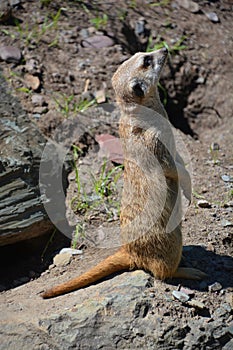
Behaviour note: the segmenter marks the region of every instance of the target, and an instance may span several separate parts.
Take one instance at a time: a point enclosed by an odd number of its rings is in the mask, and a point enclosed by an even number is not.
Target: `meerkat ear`
[[[133,80],[130,85],[133,93],[136,95],[134,96],[140,97],[144,97],[147,91],[147,86],[143,80]]]

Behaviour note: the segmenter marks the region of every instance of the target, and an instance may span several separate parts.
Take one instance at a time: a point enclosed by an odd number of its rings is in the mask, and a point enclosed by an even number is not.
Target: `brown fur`
[[[48,298],[63,294],[89,285],[115,272],[137,268],[149,271],[156,277],[162,279],[173,277],[193,279],[200,279],[205,277],[204,273],[196,269],[178,267],[180,262],[182,251],[182,240],[180,220],[180,179],[184,178],[187,183],[187,174],[180,156],[176,154],[174,137],[167,125],[167,115],[160,101],[157,86],[160,74],[168,53],[164,49],[150,53],[138,53],[122,64],[115,73],[112,80],[118,103],[121,109],[121,115],[119,131],[122,142],[124,154],[124,185],[122,197],[121,218],[121,229],[122,247],[113,255],[109,257],[79,277],[51,289],[42,294],[42,298]],[[174,210],[177,223],[169,231],[169,220]],[[158,114],[163,117],[156,118]]]

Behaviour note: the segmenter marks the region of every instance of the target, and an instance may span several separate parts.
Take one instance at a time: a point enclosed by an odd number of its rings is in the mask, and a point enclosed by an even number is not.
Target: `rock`
[[[232,339],[226,343],[222,348],[222,350],[232,350],[233,348],[233,339]]]
[[[9,89],[1,74],[0,77],[1,94],[0,105],[0,147],[1,151],[0,156],[0,246],[17,242],[45,234],[54,229],[42,203],[48,199],[40,194],[39,183],[39,174],[42,154],[47,141],[25,113],[19,103],[17,99],[12,96],[8,93]],[[50,170],[54,181],[55,177],[52,168]],[[52,157],[56,157],[54,152]]]
[[[32,100],[32,104],[35,106],[40,106],[38,107],[46,106],[47,104],[45,100],[44,96],[43,96],[39,94],[33,94],[31,100]]]
[[[72,255],[72,256],[75,255],[79,255],[83,254],[83,251],[81,250],[69,248],[62,248],[60,252],[58,253],[61,254],[68,253]]]
[[[229,201],[225,203],[224,203],[223,207],[225,208],[229,208],[233,207],[233,201]]]
[[[221,177],[224,182],[233,182],[233,177],[232,177],[228,175],[222,175]]]
[[[233,226],[233,223],[231,221],[224,219],[221,220],[221,225],[224,227],[229,227]]]
[[[199,201],[198,199],[197,205],[201,208],[211,208],[211,204],[206,200],[204,199],[200,199]]]
[[[233,310],[233,292],[230,293],[227,293],[226,296],[226,302],[229,303],[229,304]]]
[[[19,63],[21,60],[21,52],[17,47],[11,46],[1,46],[0,49],[0,59],[9,63]]]
[[[186,302],[190,299],[189,295],[188,295],[185,293],[180,291],[174,290],[172,293],[172,294],[174,297],[175,298],[181,301],[182,302]]]
[[[144,18],[140,18],[135,24],[135,26],[134,30],[135,34],[141,36],[141,35],[145,35],[146,34],[146,30],[145,26],[146,22]]]
[[[106,98],[105,89],[101,89],[101,90],[96,91],[94,95],[95,95],[96,102],[99,104],[106,102]]]
[[[67,252],[60,254],[60,253],[55,256],[53,260],[53,264],[56,266],[65,266],[69,264],[71,262],[72,258],[72,253],[68,252]]]
[[[33,75],[38,74],[42,73],[41,72],[41,68],[39,63],[36,59],[32,58],[28,58],[30,59],[27,59],[25,67],[25,71]]]
[[[222,285],[218,282],[217,282],[213,283],[214,284],[208,286],[208,290],[211,292],[221,291],[220,290],[222,289]]]
[[[192,13],[196,13],[199,12],[199,5],[196,3],[190,0],[176,0],[177,3],[186,10]]]
[[[204,12],[204,13],[209,20],[214,23],[218,23],[219,21],[219,19],[216,13],[214,12]]]
[[[22,0],[9,0],[9,2],[12,7],[20,5],[21,1]]]
[[[113,46],[114,45],[114,41],[109,37],[104,35],[96,35],[89,37],[84,40],[82,40],[82,46],[85,48],[89,48],[94,49],[92,48],[99,49],[105,47]]]
[[[120,139],[114,136],[107,134],[99,134],[101,135],[96,135],[95,139],[99,144],[100,148],[99,155],[101,157],[106,157],[110,160],[118,164],[123,164],[123,153],[121,144]]]
[[[187,288],[181,287],[180,290],[180,292],[182,292],[188,295],[189,296],[194,296],[195,292],[192,290]]]
[[[7,0],[0,0],[0,23],[3,23],[7,21],[11,16],[12,12],[12,8],[10,2]],[[1,53],[1,49],[0,47],[0,51]]]
[[[199,309],[204,309],[206,308],[203,302],[198,301],[194,299],[189,301],[188,300],[187,304],[192,307]]]
[[[40,81],[38,77],[36,76],[30,75],[32,74],[27,73],[26,75],[25,73],[24,79],[26,84],[28,88],[30,88],[35,91],[39,89],[40,85]]]

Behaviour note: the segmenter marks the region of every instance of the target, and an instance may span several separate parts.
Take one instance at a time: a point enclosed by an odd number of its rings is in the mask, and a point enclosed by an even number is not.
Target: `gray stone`
[[[7,0],[0,0],[0,23],[3,23],[7,21],[11,16],[12,10],[10,2]]]
[[[233,177],[232,177],[228,175],[222,175],[221,177],[224,182],[233,182]]]
[[[198,309],[204,309],[206,308],[204,303],[194,299],[189,301],[188,300],[188,305]]]
[[[196,2],[189,0],[176,0],[177,3],[186,10],[190,12],[195,13],[199,12],[199,6]]]
[[[187,302],[190,298],[186,293],[179,291],[174,290],[172,293],[172,294],[174,297],[182,302]]]
[[[39,94],[33,94],[31,100],[32,100],[32,104],[35,106],[39,106],[41,107],[47,105],[46,101],[45,100],[44,96],[43,96]]]
[[[68,253],[72,255],[72,256],[75,255],[79,255],[83,254],[83,251],[81,250],[70,248],[62,248],[60,252],[58,253],[61,254]]]
[[[104,35],[94,35],[94,36],[86,38],[86,39],[82,41],[82,43],[83,47],[92,49],[94,48],[99,49],[105,47],[113,46],[114,45],[114,41],[109,37]]]
[[[55,256],[53,260],[53,264],[56,266],[65,266],[69,264],[72,258],[72,253],[68,252],[65,253],[59,254],[58,254]]]
[[[214,284],[208,286],[208,290],[211,292],[220,291],[222,289],[222,285],[218,282],[217,282],[213,283]]]
[[[221,225],[224,227],[228,227],[233,226],[233,223],[231,221],[224,219],[222,220],[221,221]]]
[[[218,23],[219,21],[219,19],[216,13],[214,12],[205,12],[206,17],[212,22],[214,23]]]
[[[19,63],[21,59],[21,52],[17,47],[11,46],[1,46],[0,49],[0,59],[7,62],[12,63]]]
[[[0,158],[0,245],[8,244],[38,236],[46,233],[53,229],[53,226],[49,219],[43,206],[43,198],[40,193],[39,188],[39,176],[40,162],[44,147],[47,141],[34,124],[30,120],[23,110],[16,98],[7,93],[8,87],[2,76],[0,75],[1,98],[0,101],[0,147],[1,151]]]

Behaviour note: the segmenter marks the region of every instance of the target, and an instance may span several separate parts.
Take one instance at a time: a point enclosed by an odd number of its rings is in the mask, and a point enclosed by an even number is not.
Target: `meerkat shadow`
[[[233,258],[228,255],[222,255],[206,250],[203,246],[196,245],[183,246],[182,258],[180,266],[196,268],[204,272],[208,275],[206,279],[199,281],[179,279],[170,279],[166,281],[170,284],[175,285],[181,284],[192,289],[193,288],[199,290],[207,290],[208,286],[216,282],[220,283],[223,289],[226,288],[233,287]]]

